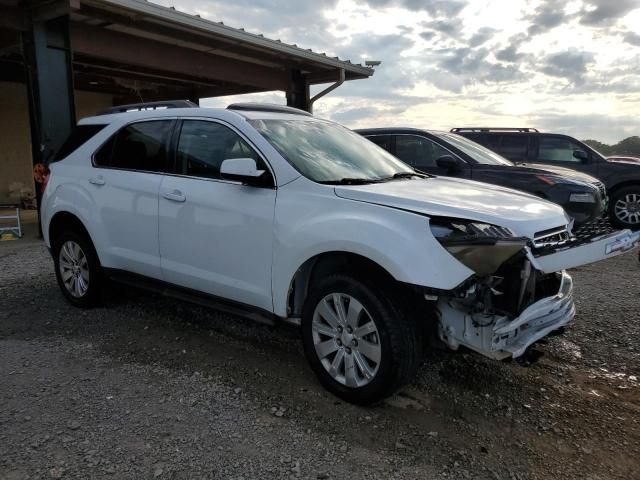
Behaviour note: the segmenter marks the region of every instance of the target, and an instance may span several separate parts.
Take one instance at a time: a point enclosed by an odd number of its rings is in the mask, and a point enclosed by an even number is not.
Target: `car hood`
[[[567,225],[570,221],[561,207],[526,193],[498,186],[473,181],[444,177],[432,177],[423,179],[411,179],[361,185],[335,187],[335,194],[341,198],[387,206],[432,216],[461,218],[488,223],[510,228],[517,235],[532,238],[536,232]]]
[[[544,174],[564,177],[575,181],[592,184],[599,183],[598,179],[590,175],[568,168],[557,166],[531,163],[516,164],[519,168],[527,170],[538,175]]]
[[[617,163],[624,163],[631,164],[640,165],[640,158],[634,157],[615,156],[613,157],[609,157],[605,160],[608,162]]]

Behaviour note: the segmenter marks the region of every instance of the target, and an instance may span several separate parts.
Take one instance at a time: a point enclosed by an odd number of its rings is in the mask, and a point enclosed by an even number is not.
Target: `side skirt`
[[[277,320],[284,320],[270,312],[257,307],[245,304],[195,290],[182,287],[166,282],[122,270],[109,268],[103,268],[104,274],[108,279],[118,283],[187,302],[196,304],[230,314],[239,316],[268,325],[274,326]]]

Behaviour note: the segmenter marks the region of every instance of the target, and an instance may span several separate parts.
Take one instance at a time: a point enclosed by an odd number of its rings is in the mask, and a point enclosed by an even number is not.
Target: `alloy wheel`
[[[362,304],[352,296],[340,293],[333,293],[324,297],[317,305],[314,311],[312,323],[312,334],[315,351],[323,366],[332,378],[341,384],[353,388],[363,387],[368,384],[375,378],[380,365],[382,352],[379,333],[374,321]]]
[[[640,224],[640,194],[634,193],[627,193],[624,197],[617,200],[614,206],[614,211],[617,218],[624,223],[635,225]]]
[[[78,298],[82,297],[87,293],[89,286],[89,267],[87,258],[81,247],[74,241],[69,240],[64,243],[61,248],[59,254],[59,270],[64,285],[66,289],[73,297]]]

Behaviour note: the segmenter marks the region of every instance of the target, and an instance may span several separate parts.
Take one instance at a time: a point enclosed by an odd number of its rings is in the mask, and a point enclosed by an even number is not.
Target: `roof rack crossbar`
[[[225,107],[230,110],[241,111],[258,111],[265,112],[284,113],[308,116],[312,116],[309,112],[296,108],[282,105],[265,103],[251,102],[245,103],[235,103]]]
[[[468,127],[456,127],[458,128],[453,128],[449,131],[453,133],[464,132],[507,132],[530,133],[538,133],[538,130],[535,128],[530,128],[526,127],[522,128],[518,127]]]
[[[98,115],[104,115],[129,112],[134,111],[154,110],[159,109],[186,108],[195,108],[200,107],[195,103],[188,100],[169,100],[167,101],[162,101],[139,103],[115,106],[107,109],[99,113]]]

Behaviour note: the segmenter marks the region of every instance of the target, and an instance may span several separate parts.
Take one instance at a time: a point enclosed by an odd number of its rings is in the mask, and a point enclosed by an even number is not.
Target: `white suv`
[[[625,231],[573,236],[567,215],[560,207],[524,193],[476,182],[420,174],[361,136],[341,126],[286,107],[240,104],[225,109],[169,108],[100,115],[82,120],[53,164],[42,204],[42,229],[52,253],[58,282],[67,300],[81,308],[94,305],[106,280],[115,280],[271,322],[281,320],[300,325],[306,356],[323,386],[351,403],[371,403],[388,395],[413,376],[427,340],[439,340],[454,350],[463,346],[495,359],[520,356],[529,345],[573,320],[572,281],[564,269],[614,256],[637,246],[640,235]]]

